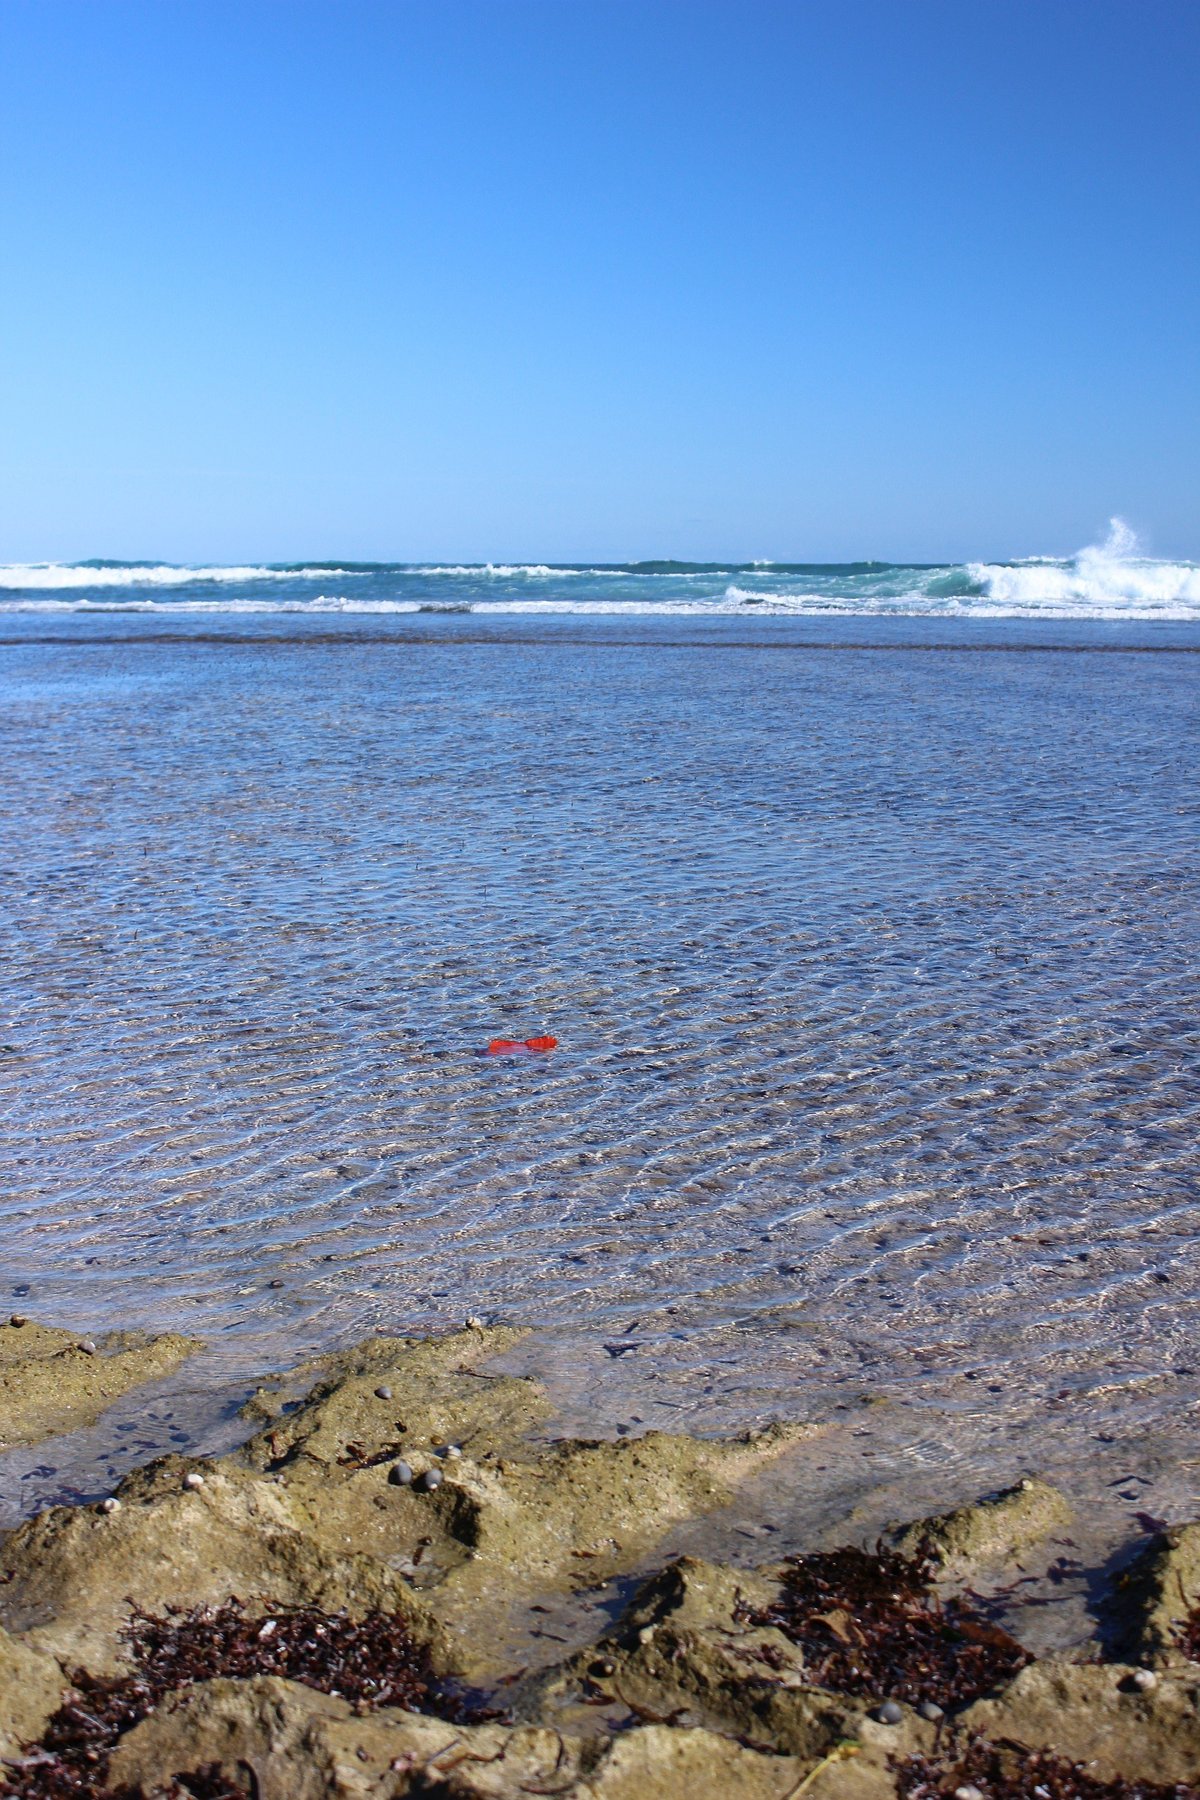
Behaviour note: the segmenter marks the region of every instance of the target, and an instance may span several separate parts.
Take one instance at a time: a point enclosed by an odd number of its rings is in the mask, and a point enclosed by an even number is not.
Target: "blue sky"
[[[1157,554],[1200,556],[1200,4],[1191,0],[565,0],[0,0],[0,559],[121,556],[217,561],[269,558],[957,557],[1070,552],[1122,512]]]

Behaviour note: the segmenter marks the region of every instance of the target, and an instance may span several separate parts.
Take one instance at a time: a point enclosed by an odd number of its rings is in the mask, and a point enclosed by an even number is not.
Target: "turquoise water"
[[[7,1150],[0,1302],[93,1331],[129,1322],[199,1332],[213,1348],[190,1378],[189,1429],[202,1433],[251,1375],[377,1328],[426,1331],[478,1314],[541,1327],[532,1357],[584,1423],[631,1417],[714,1428],[886,1394],[910,1411],[896,1478],[949,1467],[967,1490],[1031,1463],[1084,1468],[1117,1419],[1121,1447],[1194,1437],[1200,1084],[1196,626],[1184,620],[533,614],[317,614],[166,609],[12,613],[0,620],[4,959],[0,966],[0,1090]],[[548,1032],[560,1043],[547,1057],[486,1058],[490,1038]],[[27,1505],[62,1479],[53,1462],[19,1494]]]
[[[606,565],[329,563],[241,566],[100,563],[0,565],[0,610],[51,613],[118,609],[186,615],[301,613],[359,615],[446,611],[531,616],[544,614],[702,616],[929,616],[947,618],[1076,618],[1115,621],[1200,620],[1200,565],[1154,559],[1141,553],[1129,528],[1114,519],[1107,541],[1067,557],[946,565],[777,563],[702,564],[666,561]]]

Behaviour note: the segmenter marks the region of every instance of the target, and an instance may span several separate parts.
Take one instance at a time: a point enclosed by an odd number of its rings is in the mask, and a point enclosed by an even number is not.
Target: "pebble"
[[[964,1783],[954,1790],[953,1800],[986,1800],[981,1790],[972,1783]]]
[[[97,1350],[96,1344],[91,1339],[86,1339],[78,1342],[77,1347],[80,1351],[89,1356],[95,1355]]]
[[[413,1470],[407,1462],[401,1460],[393,1464],[389,1471],[388,1480],[392,1485],[405,1486],[411,1485],[413,1481]]]
[[[416,1484],[422,1491],[431,1492],[437,1489],[443,1483],[443,1476],[440,1470],[435,1468],[430,1468],[421,1476]]]
[[[888,1699],[876,1708],[874,1717],[880,1722],[890,1725],[896,1725],[902,1722],[903,1712],[900,1706],[893,1700]]]
[[[386,1385],[382,1385],[375,1388],[374,1393],[375,1397],[382,1400],[389,1401],[392,1399],[392,1391],[390,1387]]]
[[[27,1318],[23,1315],[15,1313],[11,1315],[9,1323],[14,1327],[23,1327],[27,1322]]]
[[[111,1514],[121,1509],[121,1503],[116,1497],[108,1497],[101,1502],[99,1508],[100,1512],[106,1514]]]
[[[944,1709],[935,1702],[927,1700],[920,1703],[917,1709],[920,1716],[927,1721],[936,1722],[944,1717]]]
[[[271,1289],[282,1289],[284,1285],[283,1279],[273,1279],[268,1282],[267,1286]]]
[[[1132,1677],[1133,1684],[1139,1691],[1148,1692],[1156,1688],[1158,1684],[1157,1674],[1153,1670],[1146,1668],[1139,1668],[1134,1673]]]
[[[195,1471],[188,1471],[183,1478],[183,1485],[185,1489],[198,1490],[205,1485],[205,1479],[203,1475]]]

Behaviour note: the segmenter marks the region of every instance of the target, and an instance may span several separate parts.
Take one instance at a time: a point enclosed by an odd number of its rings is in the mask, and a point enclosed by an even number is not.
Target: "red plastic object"
[[[557,1039],[551,1036],[539,1036],[522,1041],[499,1038],[491,1041],[487,1047],[487,1054],[491,1055],[513,1053],[524,1051],[543,1052],[557,1048]]]

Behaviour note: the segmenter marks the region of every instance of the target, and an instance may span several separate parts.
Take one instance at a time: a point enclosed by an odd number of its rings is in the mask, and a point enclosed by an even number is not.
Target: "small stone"
[[[81,1352],[89,1356],[94,1356],[97,1352],[97,1346],[91,1339],[85,1339],[78,1342],[77,1347]]]
[[[392,1391],[390,1387],[386,1385],[382,1385],[375,1388],[374,1393],[375,1397],[381,1400],[388,1401],[392,1400]]]
[[[655,1625],[651,1624],[639,1629],[637,1634],[639,1642],[643,1644],[648,1644],[652,1642],[654,1638],[656,1629]]]
[[[920,1716],[927,1721],[935,1722],[944,1718],[944,1709],[934,1701],[926,1700],[919,1704],[917,1710]]]
[[[24,1326],[27,1322],[26,1316],[15,1313],[10,1316],[10,1326],[18,1328]]]
[[[1132,1680],[1133,1684],[1140,1692],[1150,1692],[1158,1686],[1158,1677],[1154,1670],[1146,1668],[1139,1668],[1133,1673]]]
[[[269,1281],[267,1285],[269,1289],[282,1289],[284,1285],[283,1280],[277,1278]]]
[[[424,1492],[431,1492],[437,1489],[443,1482],[442,1472],[436,1468],[430,1468],[419,1478],[415,1485]]]
[[[480,1317],[476,1315],[468,1315],[465,1320],[465,1329],[481,1331],[485,1329],[484,1320]]]
[[[100,1502],[99,1511],[104,1514],[112,1514],[121,1509],[121,1503],[116,1497],[109,1497]]]
[[[388,1473],[389,1484],[401,1486],[408,1486],[412,1484],[414,1479],[412,1467],[406,1462],[402,1460],[393,1464]]]
[[[183,1488],[190,1490],[198,1490],[204,1487],[205,1479],[203,1475],[195,1471],[188,1471],[183,1478]]]
[[[890,1725],[897,1725],[902,1722],[903,1714],[901,1707],[893,1700],[889,1699],[880,1704],[875,1710],[874,1716],[879,1722]]]
[[[985,1800],[985,1796],[978,1787],[970,1783],[964,1783],[954,1790],[953,1800]]]

